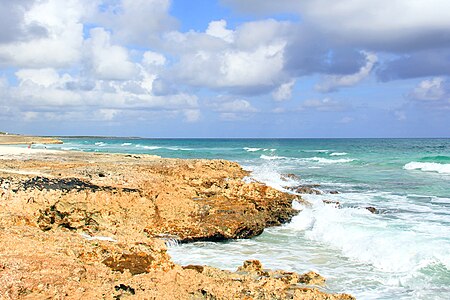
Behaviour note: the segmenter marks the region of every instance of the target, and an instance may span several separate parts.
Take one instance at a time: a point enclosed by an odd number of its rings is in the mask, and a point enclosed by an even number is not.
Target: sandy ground
[[[12,157],[16,158],[18,156],[24,156],[32,154],[43,153],[53,154],[56,153],[61,153],[62,151],[55,150],[41,149],[35,149],[26,147],[10,146],[4,146],[0,145],[0,159],[9,159]]]

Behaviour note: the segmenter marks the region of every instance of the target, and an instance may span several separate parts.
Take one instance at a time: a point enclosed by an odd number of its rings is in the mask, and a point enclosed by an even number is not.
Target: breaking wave
[[[445,164],[429,162],[412,162],[405,164],[403,168],[406,170],[419,170],[427,172],[435,172],[443,174],[450,174],[450,164]]]

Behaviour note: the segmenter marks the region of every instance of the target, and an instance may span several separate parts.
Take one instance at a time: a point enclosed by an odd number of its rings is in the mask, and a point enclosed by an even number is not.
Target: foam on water
[[[446,164],[427,162],[412,162],[405,164],[403,168],[407,170],[419,170],[427,172],[435,172],[443,174],[450,174],[450,164]]]
[[[246,169],[252,171],[251,178],[245,178],[249,182],[256,180],[278,189],[305,184],[319,184],[324,195],[301,195],[312,204],[305,205],[294,202],[293,206],[303,211],[290,223],[280,227],[267,228],[262,235],[249,240],[239,240],[222,243],[203,242],[177,245],[168,241],[170,254],[178,264],[206,264],[234,271],[245,259],[258,259],[267,267],[299,272],[314,270],[327,278],[326,291],[351,293],[359,299],[447,299],[450,292],[450,206],[448,172],[450,153],[450,141],[445,139],[409,140],[324,140],[320,139],[308,140],[133,140],[133,145],[122,147],[129,139],[96,139],[71,139],[63,146],[88,151],[129,151],[137,154],[156,149],[161,156],[181,157],[221,158],[237,161]],[[377,213],[373,214],[366,210],[367,206],[376,207]],[[293,179],[282,175],[293,173],[301,177]],[[323,200],[337,201],[341,204],[324,204]],[[58,145],[51,145],[51,149],[61,149]],[[331,194],[326,191],[338,191],[340,194]],[[192,148],[192,152],[178,151]],[[97,141],[105,144],[94,145]]]
[[[344,207],[339,209],[332,205],[325,205],[322,201],[325,197],[314,195],[305,195],[306,200],[312,203],[312,207],[305,207],[299,215],[295,217],[291,223],[287,225],[288,229],[303,231],[307,238],[323,243],[337,250],[350,259],[363,263],[371,265],[381,272],[401,273],[416,272],[431,264],[440,263],[450,269],[449,261],[450,253],[449,241],[441,241],[434,238],[436,228],[431,229],[424,224],[419,222],[406,223],[405,219],[387,218],[383,215],[376,215],[361,207]],[[370,195],[365,195],[369,203],[373,200]],[[345,199],[346,195],[340,195],[340,200]]]
[[[262,150],[262,148],[258,148],[244,147],[243,149],[247,151],[248,152],[254,152]]]
[[[305,158],[304,160],[308,161],[312,161],[317,162],[321,164],[330,164],[345,163],[354,161],[356,159],[330,159],[318,157],[313,157],[311,158]]]
[[[144,145],[144,146],[139,144],[134,147],[139,148],[150,150],[162,149],[160,148],[162,147],[156,146],[148,146]]]
[[[129,146],[133,144],[131,143],[127,143],[129,142],[125,143],[122,143],[121,146]]]
[[[261,155],[260,158],[266,160],[279,160],[283,159],[283,160],[287,159],[291,159],[288,157],[280,156],[272,155],[274,156]]]
[[[331,156],[344,156],[349,154],[345,152],[344,152],[334,152],[329,155]]]

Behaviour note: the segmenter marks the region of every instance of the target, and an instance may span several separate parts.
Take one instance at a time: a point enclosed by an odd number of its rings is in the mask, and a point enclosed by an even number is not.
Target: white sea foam
[[[445,164],[429,162],[412,162],[405,164],[403,168],[407,170],[419,170],[427,172],[435,172],[443,174],[450,174],[450,164]]]
[[[436,239],[431,236],[428,228],[424,228],[425,224],[409,224],[412,230],[404,230],[405,220],[389,220],[360,208],[343,208],[339,209],[331,205],[324,205],[322,201],[323,196],[305,195],[306,200],[313,204],[312,207],[306,207],[286,227],[293,230],[303,231],[306,237],[312,240],[324,243],[338,250],[347,257],[358,262],[369,264],[383,272],[415,272],[432,263],[442,263],[447,266],[450,250],[446,242]],[[345,198],[344,194],[339,196]],[[359,195],[364,197],[369,195]]]
[[[121,146],[128,146],[132,145],[132,143],[122,143]]]
[[[300,183],[294,179],[287,178],[281,175],[280,168],[277,164],[277,160],[269,160],[268,163],[258,166],[246,166],[243,168],[251,172],[251,177],[247,178],[247,182],[251,182],[252,179],[257,181],[262,182],[276,189],[285,191],[285,187],[298,185]]]
[[[144,146],[137,144],[139,145],[136,145],[137,148],[141,148],[149,150],[154,150],[162,148],[158,146]]]
[[[101,147],[105,146],[107,144],[103,142],[96,142],[95,145]]]
[[[167,147],[166,149],[174,151],[191,151],[194,149],[189,148],[175,147]]]
[[[243,149],[247,151],[248,152],[254,152],[262,150],[262,148],[258,148],[244,147]],[[264,151],[266,150],[265,148]]]
[[[331,156],[344,156],[349,154],[345,152],[344,152],[334,152],[329,155]]]
[[[280,156],[273,156],[261,155],[260,157],[261,159],[270,160],[274,160],[289,159],[288,157]]]
[[[306,158],[305,160],[319,162],[317,163],[324,164],[332,164],[341,163],[345,163],[350,162],[355,160],[353,159],[330,159],[318,157],[314,157],[310,158]]]

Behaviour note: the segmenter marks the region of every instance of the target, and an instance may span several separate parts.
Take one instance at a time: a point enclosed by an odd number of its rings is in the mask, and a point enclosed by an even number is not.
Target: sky
[[[450,0],[438,0],[166,0],[0,0],[0,131],[42,135],[101,135],[155,137],[255,137],[305,138],[338,137],[450,137]]]

